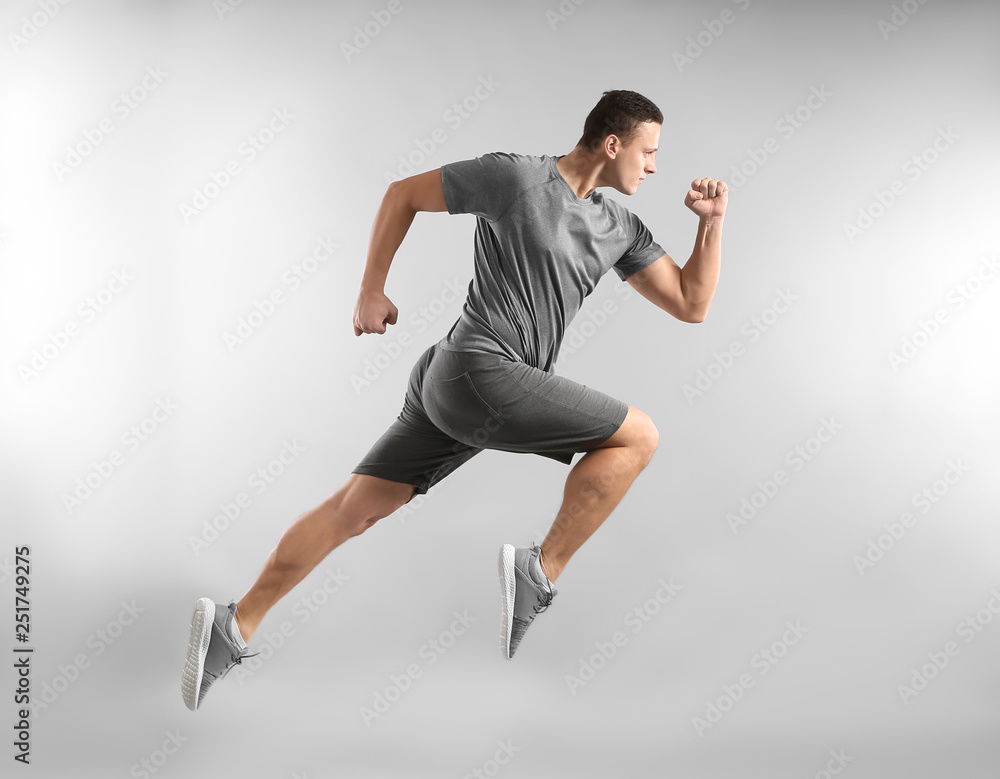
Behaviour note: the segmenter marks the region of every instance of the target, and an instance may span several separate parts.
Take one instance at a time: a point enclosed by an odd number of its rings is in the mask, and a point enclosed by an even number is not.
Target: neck
[[[594,155],[590,154],[578,145],[571,152],[557,160],[557,167],[559,171],[578,197],[584,199],[589,197],[598,186],[604,186],[601,176],[603,168],[603,162]]]

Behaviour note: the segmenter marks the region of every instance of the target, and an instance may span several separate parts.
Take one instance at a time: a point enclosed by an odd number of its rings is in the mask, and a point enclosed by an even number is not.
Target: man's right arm
[[[410,226],[415,215],[420,211],[435,212],[447,211],[439,168],[389,184],[375,219],[371,233],[365,269],[354,314],[354,334],[371,333],[385,334],[387,324],[395,324],[399,312],[383,292],[390,265]]]

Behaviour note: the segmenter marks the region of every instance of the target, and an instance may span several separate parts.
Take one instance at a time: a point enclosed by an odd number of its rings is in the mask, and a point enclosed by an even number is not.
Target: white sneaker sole
[[[202,598],[197,601],[191,621],[189,643],[185,667],[182,676],[182,692],[185,705],[194,712],[198,707],[205,660],[211,638],[216,608],[215,604],[210,598]]]
[[[502,601],[502,616],[500,640],[504,658],[511,659],[510,644],[515,600],[515,546],[506,543],[501,550],[498,562]]]

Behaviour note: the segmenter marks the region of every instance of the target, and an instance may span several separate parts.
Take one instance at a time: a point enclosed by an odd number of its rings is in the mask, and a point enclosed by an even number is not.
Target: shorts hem
[[[372,476],[397,483],[406,484],[415,488],[408,502],[418,495],[426,494],[431,487],[426,480],[415,481],[410,478],[396,474],[389,473],[384,469],[366,465],[359,465],[351,471],[356,474]]]

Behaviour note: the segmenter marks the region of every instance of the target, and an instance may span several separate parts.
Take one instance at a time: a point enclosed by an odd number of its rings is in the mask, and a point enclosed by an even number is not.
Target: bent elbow
[[[705,321],[711,304],[711,297],[695,302],[689,302],[685,307],[685,316],[684,321],[690,323],[701,323]]]
[[[413,187],[408,185],[406,180],[392,181],[387,188],[383,200],[383,204],[398,213],[408,213],[414,216],[420,210],[414,202],[414,198]]]
[[[382,200],[389,201],[399,200],[401,199],[405,202],[406,197],[404,184],[400,179],[389,183]]]
[[[682,322],[695,324],[704,322],[707,316],[708,308],[707,306],[701,306],[697,307],[690,307],[685,310],[680,318]]]
[[[705,321],[705,316],[696,312],[686,311],[682,311],[680,312],[669,312],[678,320],[684,323],[696,324]]]

